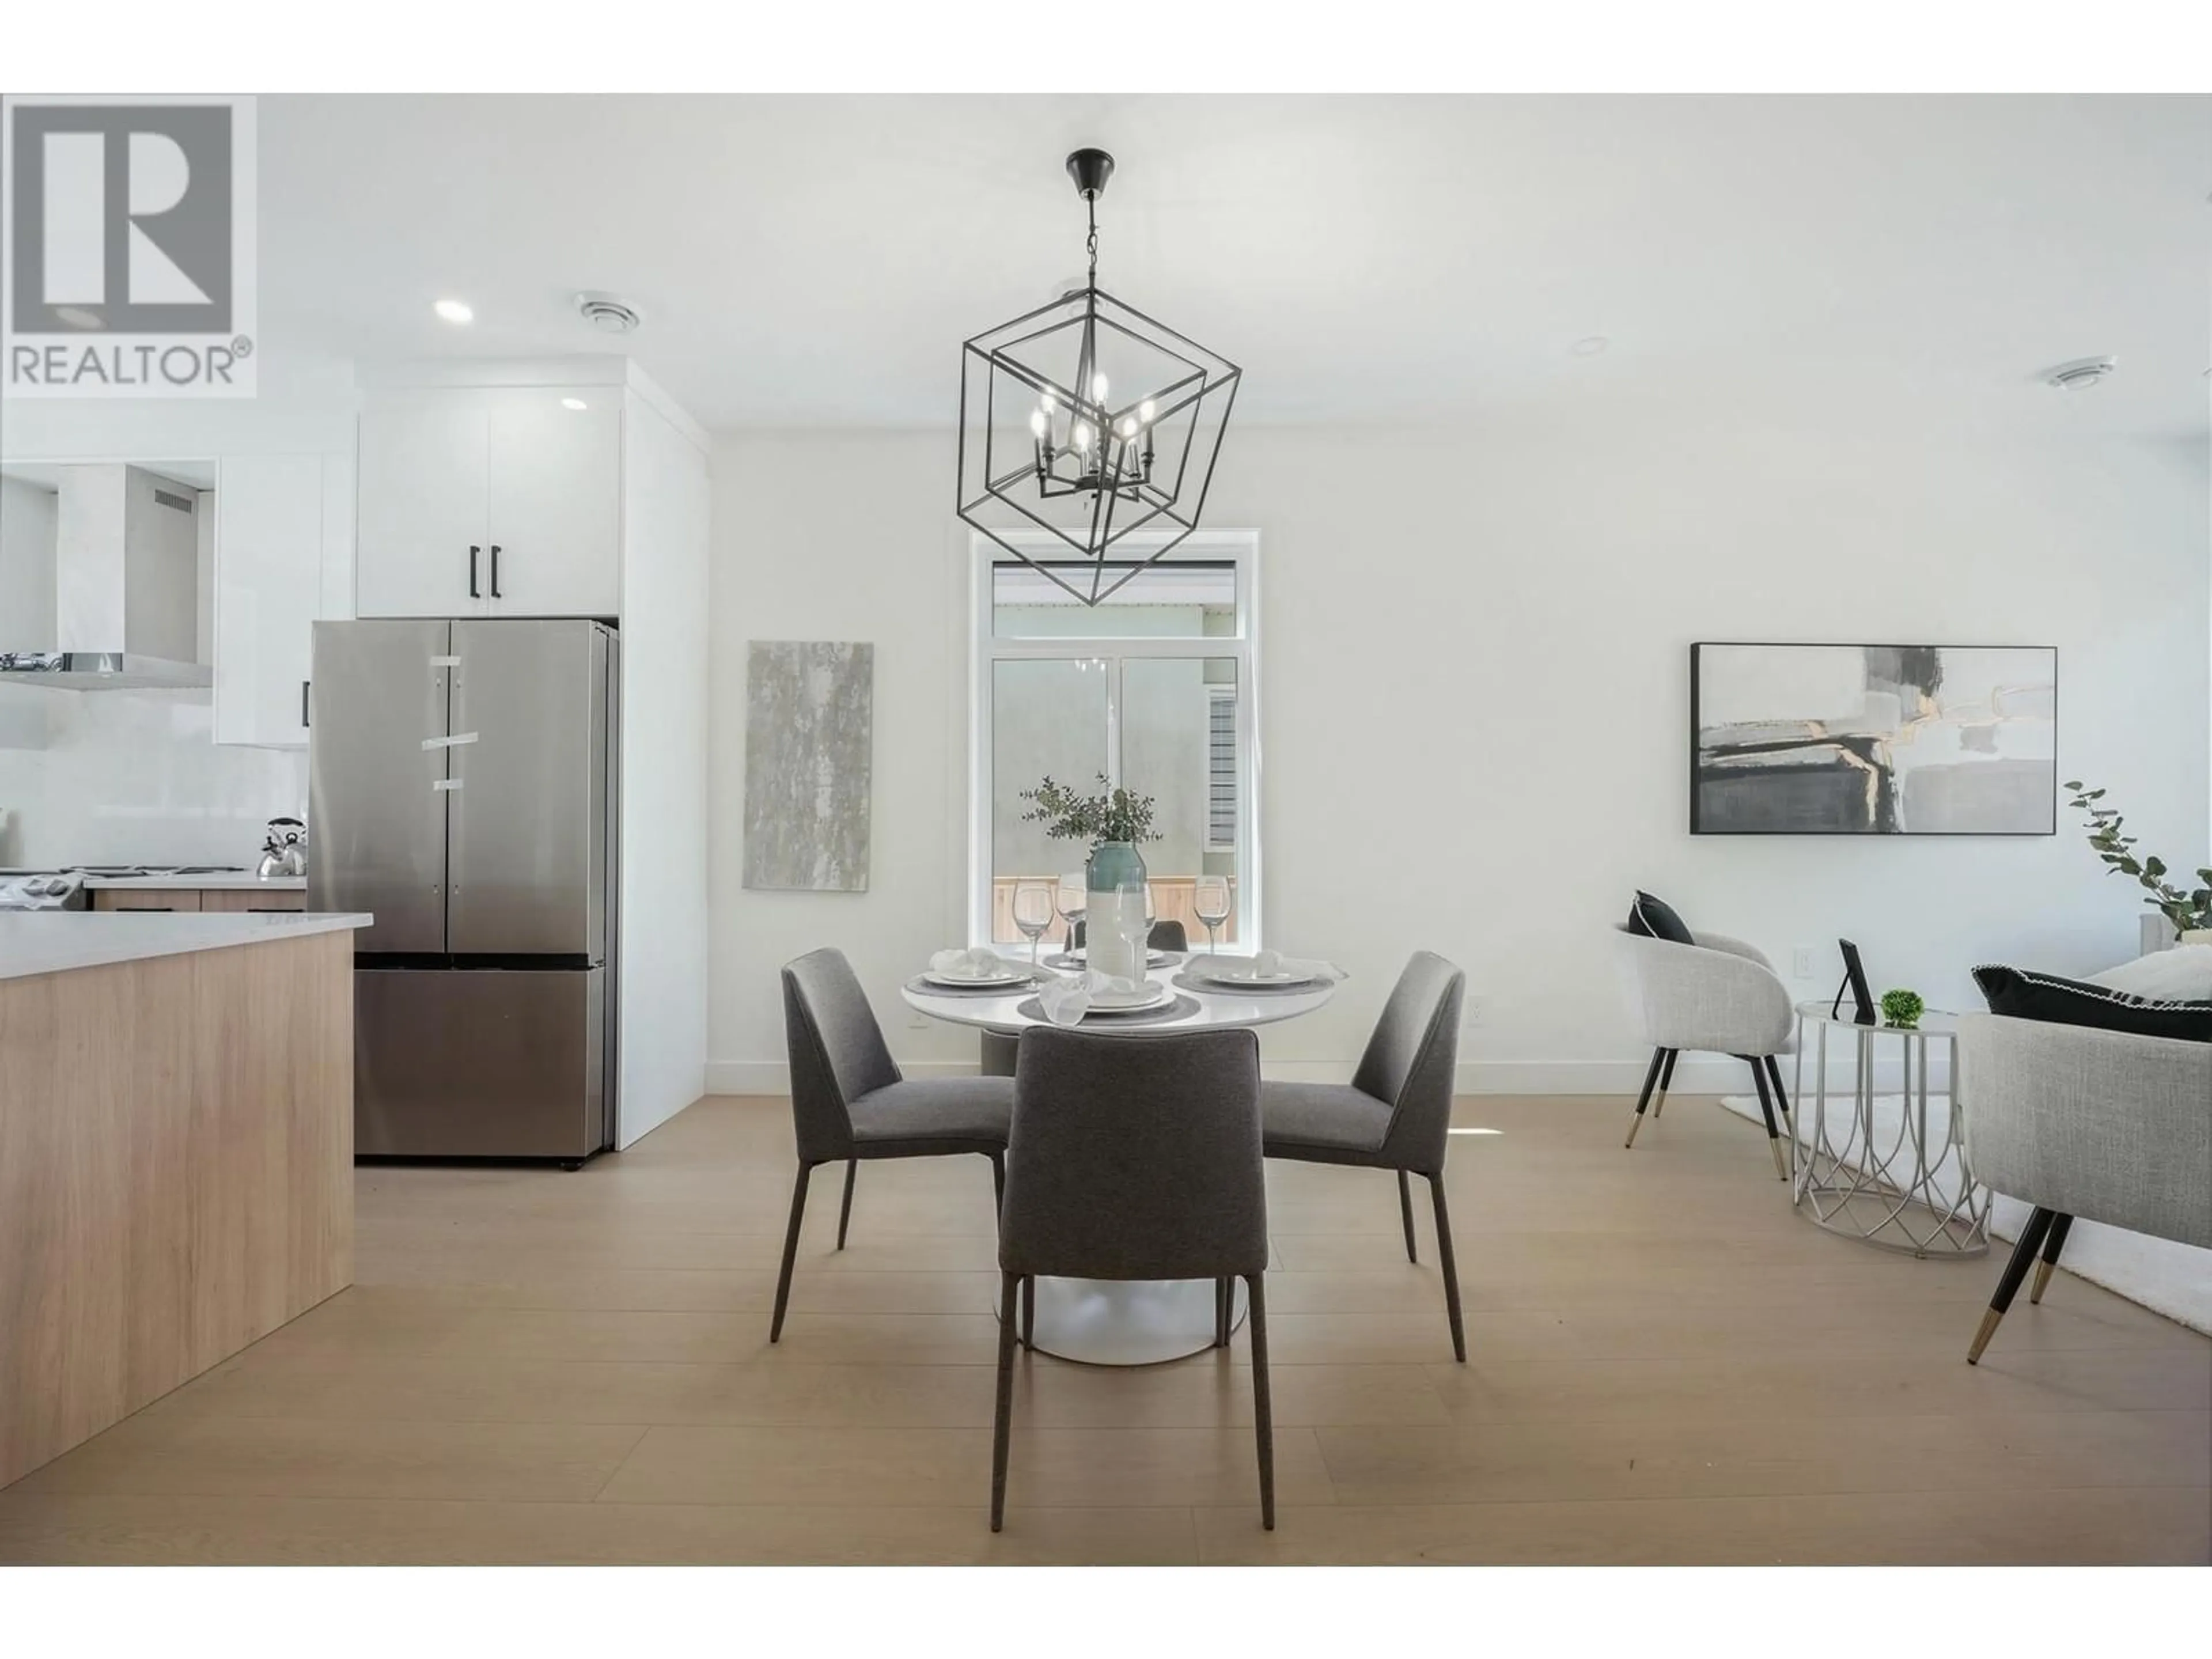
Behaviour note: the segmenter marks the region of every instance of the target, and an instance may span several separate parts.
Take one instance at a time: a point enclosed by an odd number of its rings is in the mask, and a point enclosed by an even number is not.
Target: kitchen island
[[[353,914],[168,914],[0,913],[0,1487],[13,1481],[235,1352],[349,1284],[352,1263],[352,933],[372,918]]]

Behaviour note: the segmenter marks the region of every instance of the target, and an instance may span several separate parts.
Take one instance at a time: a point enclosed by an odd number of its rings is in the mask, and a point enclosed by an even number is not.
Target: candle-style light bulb
[[[1139,408],[1138,419],[1148,427],[1155,418],[1156,406],[1154,400],[1149,398],[1141,402]]]
[[[1092,434],[1090,425],[1086,422],[1079,421],[1074,425],[1073,436],[1074,447],[1087,453],[1091,444]]]
[[[1138,423],[1133,418],[1125,417],[1121,423],[1119,430],[1123,440],[1133,439],[1138,430]]]
[[[1041,440],[1046,435],[1048,429],[1048,422],[1046,412],[1042,409],[1031,413],[1030,419],[1030,426],[1034,436]]]
[[[1108,395],[1109,388],[1108,377],[1102,373],[1094,374],[1091,384],[1091,390],[1094,401],[1103,403]]]

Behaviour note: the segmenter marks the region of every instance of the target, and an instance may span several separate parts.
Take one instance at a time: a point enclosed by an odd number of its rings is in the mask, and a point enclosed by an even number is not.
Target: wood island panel
[[[0,981],[0,1453],[1,1487],[124,1418],[345,1287],[353,1273],[351,933],[342,931]]]

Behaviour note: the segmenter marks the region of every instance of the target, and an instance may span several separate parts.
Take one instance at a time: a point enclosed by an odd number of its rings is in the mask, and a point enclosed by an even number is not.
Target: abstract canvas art
[[[872,646],[868,643],[751,641],[748,658],[743,884],[749,890],[866,891],[869,879],[872,726]]]
[[[2057,653],[2053,647],[1701,643],[1692,647],[1692,834],[2050,835],[2057,831]]]

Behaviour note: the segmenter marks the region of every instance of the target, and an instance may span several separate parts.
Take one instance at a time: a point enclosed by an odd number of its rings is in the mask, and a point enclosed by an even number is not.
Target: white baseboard
[[[1642,1085],[1649,1060],[1467,1061],[1459,1066],[1458,1092],[1468,1094],[1550,1096],[1637,1094]],[[707,1092],[721,1095],[781,1095],[789,1091],[787,1062],[776,1061],[712,1061],[707,1067]],[[1729,1058],[1686,1055],[1678,1062],[1671,1087],[1677,1095],[1741,1093],[1749,1082],[1743,1063]],[[1263,1076],[1280,1081],[1344,1083],[1352,1077],[1352,1062],[1263,1062]],[[975,1060],[922,1060],[900,1062],[905,1076],[919,1079],[975,1075]],[[1893,1061],[1876,1069],[1875,1087],[1895,1091],[1901,1084]],[[1848,1068],[1831,1061],[1830,1093],[1852,1087]],[[1779,1060],[1786,1089],[1796,1090],[1795,1059],[1785,1055]],[[1941,1089],[1948,1084],[1939,1067],[1930,1086]]]

